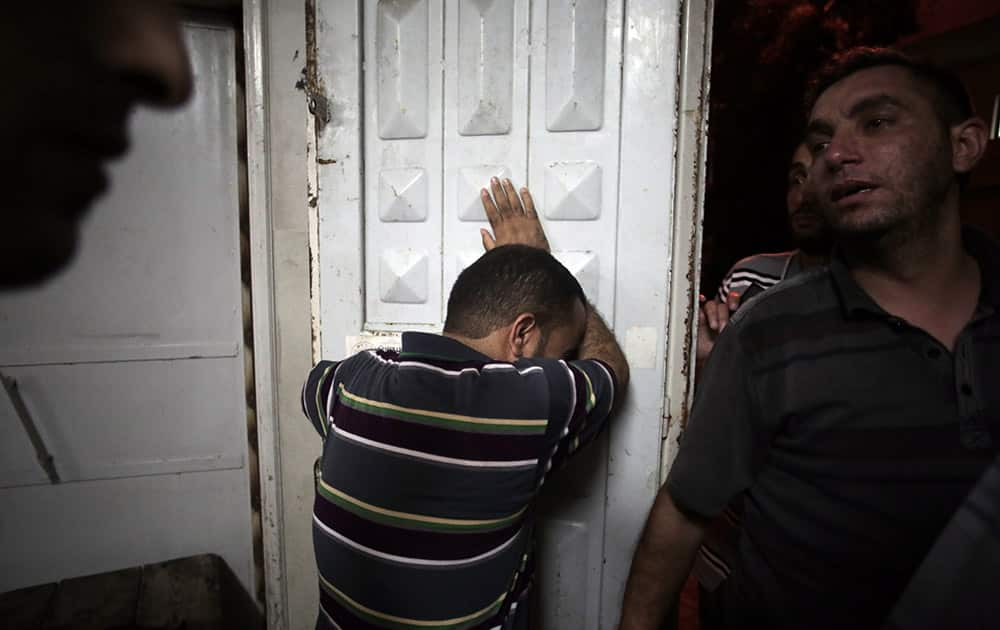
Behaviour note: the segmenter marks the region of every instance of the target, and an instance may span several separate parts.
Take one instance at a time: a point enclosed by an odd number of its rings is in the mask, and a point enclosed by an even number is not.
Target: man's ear
[[[971,171],[985,154],[988,138],[987,125],[980,117],[973,117],[951,128],[953,170],[957,173],[967,173]]]
[[[521,313],[514,321],[509,330],[508,337],[508,354],[515,360],[524,357],[532,346],[533,342],[540,332],[536,318],[533,313]]]

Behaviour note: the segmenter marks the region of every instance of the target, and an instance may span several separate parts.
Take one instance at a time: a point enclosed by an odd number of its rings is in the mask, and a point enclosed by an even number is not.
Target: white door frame
[[[276,347],[272,226],[270,200],[269,142],[267,120],[267,104],[265,22],[266,0],[243,0],[243,41],[245,66],[246,103],[247,171],[249,196],[250,258],[257,426],[266,614],[268,628],[286,628],[285,612],[287,597],[283,587],[285,571],[281,534],[282,525],[277,393]]]
[[[683,45],[679,74],[677,149],[674,202],[673,259],[670,293],[671,313],[668,323],[668,338],[679,342],[669,345],[667,360],[665,409],[663,433],[665,444],[661,459],[660,482],[664,482],[677,453],[680,434],[686,423],[693,397],[701,267],[702,226],[704,217],[704,195],[707,159],[714,0],[689,0],[685,2],[681,38]]]

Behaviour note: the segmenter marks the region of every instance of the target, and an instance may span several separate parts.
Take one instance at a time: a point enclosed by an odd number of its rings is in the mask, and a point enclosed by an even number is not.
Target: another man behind
[[[758,292],[766,289],[805,270],[827,263],[832,245],[828,227],[813,199],[806,194],[809,171],[813,161],[807,146],[801,143],[794,151],[788,173],[786,204],[790,229],[796,248],[790,251],[770,254],[758,254],[742,259],[733,266],[723,280],[717,292],[716,299],[724,302],[734,293],[742,296],[749,289],[756,288]]]
[[[738,563],[724,586],[726,612],[739,627],[879,628],[935,538],[998,451],[1000,440],[1000,345],[1000,249],[982,234],[962,229],[958,212],[962,181],[981,158],[986,144],[985,123],[974,115],[963,87],[952,75],[885,49],[856,49],[836,59],[819,77],[811,109],[808,140],[815,162],[810,174],[839,248],[829,267],[790,280],[739,311],[720,338],[706,369],[679,455],[654,505],[635,556],[627,587],[621,629],[656,628],[667,604],[682,585],[701,540],[706,520],[720,513],[732,497],[745,491],[745,515]]]
[[[496,205],[484,190],[484,204],[496,235],[482,235],[488,252],[459,275],[452,291],[443,335],[403,333],[401,352],[366,351],[338,363],[322,361],[311,372],[303,392],[303,408],[325,441],[314,512],[314,541],[320,577],[320,612],[316,628],[496,628],[523,628],[529,612],[525,604],[532,577],[533,500],[547,476],[600,432],[629,381],[628,366],[616,342],[570,272],[551,256],[529,194],[522,188],[523,206],[512,186],[493,181]]]
[[[716,338],[726,325],[732,312],[751,297],[783,281],[808,270],[828,263],[832,244],[830,231],[808,187],[809,170],[813,161],[807,147],[802,143],[794,151],[788,173],[786,204],[790,229],[796,248],[788,252],[756,254],[738,261],[725,276],[714,299],[704,300],[699,317],[699,335],[697,347],[697,359],[699,368],[710,354]]]

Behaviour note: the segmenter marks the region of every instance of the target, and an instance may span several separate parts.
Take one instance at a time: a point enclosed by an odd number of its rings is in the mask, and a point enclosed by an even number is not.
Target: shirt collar
[[[866,312],[884,316],[888,315],[855,281],[840,252],[834,250],[829,267],[835,289],[839,297],[844,316],[849,319],[852,315]]]
[[[494,361],[491,358],[454,339],[440,335],[420,332],[403,332],[401,342],[401,356],[418,356],[459,362],[466,361],[490,363]]]
[[[994,240],[976,228],[965,226],[962,231],[963,243],[966,250],[979,264],[981,276],[981,287],[979,301],[980,309],[986,307],[994,311],[1000,309],[1000,248]],[[835,249],[829,267],[844,313],[848,317],[859,312],[866,312],[884,316],[889,316],[856,282],[839,252]]]
[[[979,302],[980,306],[988,306],[995,310],[1000,309],[1000,247],[995,240],[985,233],[976,228],[965,226],[963,230],[963,242],[967,252],[979,263],[981,279],[981,290]]]

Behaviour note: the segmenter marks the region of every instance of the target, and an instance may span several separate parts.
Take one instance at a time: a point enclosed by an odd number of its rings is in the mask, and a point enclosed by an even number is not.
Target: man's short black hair
[[[522,245],[508,245],[494,248],[485,254],[461,273],[455,283],[449,298],[444,331],[475,339],[481,339],[498,329],[510,324],[522,313],[532,312],[542,328],[553,322],[569,321],[576,299],[586,307],[587,301],[579,282],[565,267],[550,254],[540,249]]]
[[[963,83],[953,72],[927,61],[917,59],[891,48],[861,46],[845,50],[833,56],[830,61],[813,76],[806,93],[805,110],[807,118],[817,100],[830,86],[859,71],[880,66],[897,66],[907,69],[915,79],[931,89],[933,96],[933,107],[938,117],[946,128],[962,123],[975,115],[974,107]]]

